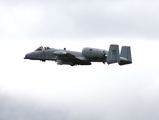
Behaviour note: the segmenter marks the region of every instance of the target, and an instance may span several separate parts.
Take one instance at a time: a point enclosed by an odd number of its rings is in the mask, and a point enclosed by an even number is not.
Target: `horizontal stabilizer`
[[[120,57],[119,65],[124,65],[133,63],[132,62],[131,54],[131,50],[130,46],[122,46]]]

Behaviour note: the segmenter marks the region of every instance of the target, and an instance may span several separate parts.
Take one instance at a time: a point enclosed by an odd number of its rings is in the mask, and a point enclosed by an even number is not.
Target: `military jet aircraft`
[[[58,65],[69,65],[73,66],[78,65],[91,65],[91,62],[101,62],[109,64],[117,63],[120,65],[124,65],[133,63],[132,62],[131,54],[131,50],[130,46],[122,46],[120,54],[119,53],[119,46],[115,44],[113,44],[109,46],[109,51],[103,49],[99,49],[95,48],[86,47],[82,49],[82,52],[78,52],[74,51],[66,50],[66,48],[62,49],[58,49],[47,47],[45,47],[41,46],[34,51],[25,55],[24,59],[37,60],[44,62],[47,60],[49,60],[57,62]]]

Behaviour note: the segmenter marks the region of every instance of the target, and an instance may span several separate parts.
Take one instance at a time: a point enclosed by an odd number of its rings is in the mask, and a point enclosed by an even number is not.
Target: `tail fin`
[[[116,63],[120,61],[119,56],[119,46],[114,44],[110,45],[110,46],[107,58],[107,63],[110,64]]]
[[[119,65],[124,65],[133,63],[132,62],[131,54],[131,50],[130,46],[122,46],[120,57],[120,61],[119,62],[118,61]]]

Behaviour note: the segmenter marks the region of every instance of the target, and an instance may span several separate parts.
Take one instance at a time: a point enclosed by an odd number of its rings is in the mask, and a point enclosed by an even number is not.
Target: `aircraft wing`
[[[54,53],[59,59],[62,58],[60,59],[67,58],[71,59],[75,59],[77,58],[73,55],[65,51],[55,51]]]
[[[77,65],[75,64],[80,65],[91,65],[91,63],[84,58],[82,57],[77,57],[74,55],[66,51],[55,51],[54,54],[56,55],[57,59],[58,62],[60,59],[60,64],[70,64],[70,65],[74,64]]]

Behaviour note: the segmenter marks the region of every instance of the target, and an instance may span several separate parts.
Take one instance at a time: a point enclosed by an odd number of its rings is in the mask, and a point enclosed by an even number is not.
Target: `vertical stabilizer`
[[[114,44],[110,45],[110,46],[107,58],[107,63],[110,64],[116,63],[120,61],[119,54],[119,46]]]
[[[122,46],[120,57],[120,60],[119,65],[122,65],[131,64],[132,62],[131,54],[131,50],[130,46]]]

